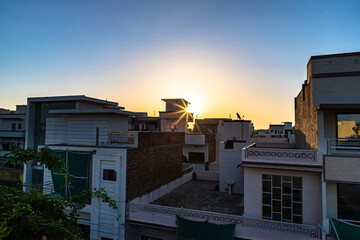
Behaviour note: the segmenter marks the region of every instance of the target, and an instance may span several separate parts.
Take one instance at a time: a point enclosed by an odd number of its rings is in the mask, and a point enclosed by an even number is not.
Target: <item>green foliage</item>
[[[104,188],[98,190],[93,189],[83,192],[81,195],[73,196],[67,200],[60,197],[49,195],[45,195],[34,189],[27,192],[14,188],[0,185],[0,239],[9,240],[25,239],[32,240],[45,238],[59,240],[69,239],[80,240],[82,233],[78,226],[79,211],[86,206],[90,199],[98,198],[103,202],[107,203],[114,211],[118,212],[118,207],[115,201],[110,198]],[[48,148],[44,147],[41,150],[13,148],[8,156],[10,163],[19,166],[32,160],[36,163],[40,163],[50,169],[56,169],[61,171],[67,173],[64,163]]]

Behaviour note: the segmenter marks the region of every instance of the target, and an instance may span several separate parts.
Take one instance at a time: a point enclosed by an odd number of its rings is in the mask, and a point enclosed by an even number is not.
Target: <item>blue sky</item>
[[[129,110],[154,112],[164,108],[160,98],[185,97],[194,105],[199,117],[227,117],[239,112],[252,120],[257,128],[264,127],[268,124],[294,119],[293,99],[297,94],[306,75],[306,65],[309,58],[313,55],[360,51],[360,1],[354,1],[0,1],[0,107],[13,108],[17,104],[24,104],[28,96],[40,96],[82,94],[117,101]]]

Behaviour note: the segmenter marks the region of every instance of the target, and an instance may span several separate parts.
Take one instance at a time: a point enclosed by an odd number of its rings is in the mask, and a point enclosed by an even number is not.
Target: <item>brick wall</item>
[[[305,149],[317,149],[317,111],[313,105],[313,83],[311,73],[311,62],[308,65],[308,77],[309,81],[305,81],[303,85],[302,89],[298,95],[295,100],[296,101],[295,106],[296,104],[295,113],[295,128],[296,148]],[[303,98],[305,95],[305,99]]]
[[[131,200],[148,193],[182,176],[182,148],[185,136],[184,133],[160,132],[139,132],[139,147],[136,149],[129,149],[127,155],[127,173],[126,196],[127,201]]]

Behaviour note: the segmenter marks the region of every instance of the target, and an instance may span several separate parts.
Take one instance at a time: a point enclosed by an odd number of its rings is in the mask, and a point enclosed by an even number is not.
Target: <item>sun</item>
[[[193,102],[189,104],[186,110],[187,112],[194,113],[194,118],[197,114],[198,116],[201,112],[201,108],[199,102]]]

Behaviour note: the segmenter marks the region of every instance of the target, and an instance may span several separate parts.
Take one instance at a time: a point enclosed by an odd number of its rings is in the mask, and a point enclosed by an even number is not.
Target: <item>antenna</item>
[[[241,120],[242,119],[240,115],[238,114],[240,113],[236,113],[238,119]]]

